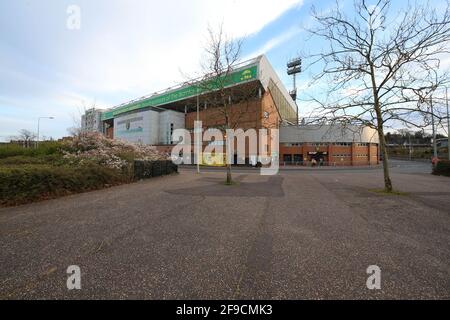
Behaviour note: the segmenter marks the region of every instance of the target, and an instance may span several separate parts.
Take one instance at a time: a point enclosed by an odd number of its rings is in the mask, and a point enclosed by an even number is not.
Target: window
[[[288,147],[295,146],[300,146],[304,143],[284,143],[284,146]]]
[[[348,154],[333,154],[333,157],[349,157],[352,155]]]
[[[292,161],[292,155],[288,154],[284,154],[283,157],[283,161],[286,163],[291,163]]]
[[[294,154],[294,162],[296,163],[300,162],[303,162],[303,158],[302,154]]]
[[[352,143],[344,142],[336,142],[332,144],[335,146],[350,146],[351,144]]]

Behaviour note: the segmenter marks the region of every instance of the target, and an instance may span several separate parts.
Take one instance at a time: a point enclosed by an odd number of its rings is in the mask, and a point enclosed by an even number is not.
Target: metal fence
[[[135,160],[133,168],[134,177],[136,180],[149,178],[154,177],[171,174],[171,173],[178,172],[178,166],[169,160],[148,161],[144,160]]]

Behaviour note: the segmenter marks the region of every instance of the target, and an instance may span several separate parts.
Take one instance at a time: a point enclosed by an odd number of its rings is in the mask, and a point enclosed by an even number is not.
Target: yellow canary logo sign
[[[244,70],[241,74],[241,81],[247,80],[252,78],[252,74],[250,69],[248,69]]]

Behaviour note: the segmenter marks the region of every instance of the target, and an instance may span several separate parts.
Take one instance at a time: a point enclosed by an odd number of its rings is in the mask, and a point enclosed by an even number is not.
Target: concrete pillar
[[[329,143],[327,147],[328,157],[328,165],[333,165],[331,164],[332,158],[333,147],[332,143]]]
[[[356,144],[357,143],[353,142],[351,144],[351,165],[355,165],[356,163]]]

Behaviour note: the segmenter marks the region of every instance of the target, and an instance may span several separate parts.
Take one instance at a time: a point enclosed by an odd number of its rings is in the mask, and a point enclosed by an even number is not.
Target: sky
[[[216,0],[166,1],[142,0],[58,0],[17,0],[0,2],[0,141],[6,141],[17,134],[21,128],[36,132],[38,118],[52,116],[55,120],[41,119],[40,136],[58,138],[68,135],[67,129],[77,125],[84,109],[91,107],[106,108],[161,90],[187,80],[186,75],[194,75],[199,71],[203,48],[206,43],[208,25],[215,29],[222,23],[226,33],[231,37],[244,39],[242,59],[250,58],[265,53],[288,90],[292,87],[292,79],[286,75],[286,61],[301,54],[304,50],[319,47],[320,43],[309,43],[306,49],[306,36],[304,28],[311,23],[310,11],[312,5],[324,10],[335,2],[326,0]],[[298,89],[302,90],[309,79],[306,73],[298,77]],[[72,18],[79,13],[79,25],[74,27]],[[300,102],[300,113],[305,113]]]

